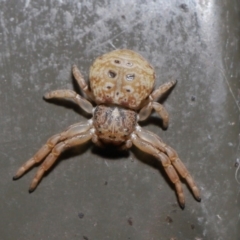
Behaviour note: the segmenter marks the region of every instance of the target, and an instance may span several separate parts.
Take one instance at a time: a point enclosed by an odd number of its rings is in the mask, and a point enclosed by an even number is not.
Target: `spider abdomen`
[[[151,65],[139,54],[130,50],[126,49],[119,49],[105,54],[97,58],[92,65],[90,71],[89,77],[91,90],[97,104],[114,104],[125,107],[130,109],[137,110],[141,108],[142,104],[152,91],[154,85],[155,79],[155,72]]]
[[[101,141],[105,143],[110,143],[118,145],[124,142],[128,139],[130,134],[134,131],[137,123],[137,113],[134,111],[129,109],[125,109],[118,106],[112,106],[98,105],[94,111],[93,120],[94,126],[96,130],[96,134]]]

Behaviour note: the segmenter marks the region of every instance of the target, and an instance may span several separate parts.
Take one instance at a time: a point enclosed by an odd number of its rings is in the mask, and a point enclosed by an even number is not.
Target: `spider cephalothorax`
[[[94,143],[100,146],[107,146],[107,144],[112,144],[122,149],[127,149],[134,145],[144,152],[151,154],[161,162],[169,178],[175,186],[176,191],[180,205],[184,207],[185,200],[181,183],[179,177],[185,178],[196,199],[200,202],[200,193],[193,179],[175,151],[169,146],[164,143],[157,135],[142,128],[138,125],[138,121],[146,120],[150,115],[153,109],[158,113],[161,118],[165,129],[168,125],[168,114],[164,107],[159,103],[155,101],[159,98],[175,85],[177,81],[170,81],[153,90],[155,79],[155,72],[148,62],[139,54],[127,49],[111,51],[96,59],[90,69],[90,87],[88,86],[77,67],[73,65],[73,74],[80,87],[86,95],[87,100],[72,90],[58,90],[48,93],[44,96],[46,99],[57,98],[72,100],[88,113],[94,116],[88,121],[74,124],[61,133],[55,135],[49,138],[46,144],[31,158],[20,167],[14,177],[15,180],[20,177],[29,169],[37,163],[43,162],[39,168],[30,186],[30,192],[35,189],[45,173],[56,161],[59,155],[65,150],[71,147],[79,145],[91,140]],[[98,105],[94,108],[91,102],[95,102]]]

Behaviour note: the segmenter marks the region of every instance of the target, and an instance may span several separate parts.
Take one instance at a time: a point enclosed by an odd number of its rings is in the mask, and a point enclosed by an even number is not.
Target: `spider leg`
[[[123,150],[123,151],[127,150],[132,147],[132,142],[129,138],[123,145],[119,147],[119,150]]]
[[[179,158],[175,150],[174,150],[169,146],[164,143],[158,136],[151,132],[143,129],[137,125],[135,133],[137,137],[135,137],[135,143],[133,140],[133,144],[140,144],[139,147],[141,150],[141,145],[144,145],[143,149],[147,148],[146,152],[153,155],[162,161],[163,165],[170,179],[175,185],[181,206],[185,203],[181,200],[182,196],[181,197],[182,191],[180,185],[179,178],[175,176],[177,173],[183,178],[185,178],[189,186],[192,191],[195,198],[199,201],[201,200],[199,190],[196,185],[192,177],[182,162]],[[167,172],[170,168],[170,173]],[[170,162],[166,160],[169,158]],[[142,141],[142,143],[138,142]]]
[[[163,127],[166,128],[168,127],[169,119],[169,115],[165,108],[164,109],[163,105],[157,102],[153,102],[153,104],[152,105],[154,110],[158,113],[161,118],[163,122]]]
[[[83,123],[84,122],[77,123],[69,127],[63,132],[59,134],[57,134],[49,138],[45,144],[38,150],[36,154],[21,166],[17,171],[14,177],[12,178],[15,180],[19,178],[25,173],[32,167],[38,163],[42,162],[45,157],[50,153],[57,143],[66,139],[82,133],[88,130],[92,127],[92,119],[88,121]]]
[[[167,154],[170,159],[172,163],[172,164],[178,172],[182,178],[186,179],[187,183],[192,191],[195,198],[199,201],[201,201],[200,192],[197,186],[196,185],[194,180],[183,163],[178,156],[175,150],[171,148],[172,147],[166,145],[165,147]]]
[[[172,88],[177,82],[177,80],[172,80],[172,81],[165,83],[160,86],[155,90],[151,93],[150,98],[151,96],[152,100],[156,100],[162,96]]]
[[[92,114],[93,107],[91,103],[87,100],[85,99],[75,92],[71,90],[56,90],[45,94],[44,97],[46,99],[58,98],[61,99],[67,99],[71,100],[77,104],[85,111],[90,114]]]
[[[29,192],[31,192],[35,189],[42,178],[45,172],[49,170],[56,161],[58,157],[61,153],[67,149],[75,146],[80,145],[90,140],[92,137],[93,132],[92,129],[88,130],[89,131],[84,132],[60,142],[53,148],[51,152],[47,157],[42,164],[38,169],[31,183],[29,190]]]
[[[169,115],[165,108],[164,108],[162,104],[155,102],[150,101],[150,102],[141,109],[138,115],[138,121],[143,121],[147,119],[150,115],[153,109],[158,113],[161,118],[163,122],[163,127],[166,128],[168,127],[169,117]]]
[[[182,178],[185,178],[195,197],[199,202],[201,200],[200,195],[199,189],[197,187],[192,177],[185,166],[179,158],[176,152],[176,151],[166,144],[155,134],[149,131],[143,129],[139,126],[137,126],[136,129],[136,134],[142,139],[149,143],[160,151],[164,152],[169,158],[171,162],[171,163],[175,168]]]
[[[142,108],[141,109],[139,112],[138,117],[138,121],[143,121],[147,119],[150,115],[152,111],[152,101],[149,102],[149,103]]]
[[[169,116],[166,110],[163,106],[163,105],[156,102],[153,100],[156,100],[163,95],[171,88],[176,84],[176,81],[171,81],[162,85],[151,93],[149,96],[148,100],[148,104],[143,107],[139,112],[138,118],[139,116],[139,121],[143,121],[147,119],[150,115],[153,109],[157,112],[163,121],[163,127],[166,128],[168,127],[169,117]]]
[[[165,171],[171,181],[175,186],[176,192],[178,197],[179,203],[182,208],[184,208],[185,204],[185,200],[183,192],[182,185],[179,178],[177,173],[173,166],[172,167],[171,162],[170,160],[166,154],[160,151],[155,147],[148,142],[144,140],[143,140],[134,133],[132,133],[131,136],[132,143],[137,147],[144,152],[148,153],[154,156],[159,160],[160,160]]]
[[[74,66],[73,64],[72,71],[73,75],[81,89],[82,89],[89,99],[94,100],[93,94],[92,93],[82,75],[80,71],[75,64]]]

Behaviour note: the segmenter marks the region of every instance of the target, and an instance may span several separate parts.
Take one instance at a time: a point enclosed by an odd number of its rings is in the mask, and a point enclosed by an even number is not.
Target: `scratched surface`
[[[239,94],[240,60],[239,47],[240,25],[240,5],[237,0],[155,1],[120,0],[82,1],[73,0],[68,3],[62,1],[0,0],[0,177],[1,200],[0,205],[0,239],[68,239],[101,240],[109,239],[156,240],[160,239],[177,240],[238,240],[240,235],[240,209],[239,205],[240,173],[236,172],[240,157],[239,140]],[[87,79],[88,70],[94,58],[115,48],[129,48],[142,54],[155,67],[157,76],[156,86],[173,78],[178,78],[178,84],[168,97],[164,104],[170,114],[170,125],[168,131],[162,131],[156,114],[143,126],[159,135],[169,144],[176,149],[201,189],[202,195],[202,203],[195,201],[185,183],[186,207],[183,211],[178,205],[174,190],[167,180],[161,169],[155,168],[154,159],[135,150],[123,155],[99,151],[90,144],[63,155],[60,160],[43,180],[35,192],[29,195],[27,190],[36,169],[33,169],[18,181],[11,180],[17,168],[32,155],[50,136],[63,130],[71,124],[86,119],[82,112],[72,104],[57,104],[45,102],[42,97],[46,91],[58,89],[72,89],[76,87],[70,71],[72,65],[77,64]]]

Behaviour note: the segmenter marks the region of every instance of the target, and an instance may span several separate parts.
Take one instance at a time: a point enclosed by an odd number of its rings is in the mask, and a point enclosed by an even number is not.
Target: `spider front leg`
[[[73,64],[72,71],[73,75],[77,82],[79,86],[84,92],[89,99],[94,100],[94,97],[92,93],[89,88],[89,87],[83,77],[80,71],[75,64],[74,66]]]
[[[149,96],[148,100],[148,104],[146,105],[140,110],[139,115],[139,121],[143,121],[147,119],[150,115],[153,109],[158,113],[161,118],[163,122],[163,127],[166,128],[168,127],[169,117],[168,113],[164,107],[163,106],[163,105],[156,102],[154,101],[156,100],[162,96],[170,89],[175,85],[177,81],[175,80],[176,81],[171,81],[166,83],[162,85],[157,89],[152,92]]]
[[[90,114],[92,113],[93,107],[91,103],[87,100],[85,99],[75,92],[71,90],[54,90],[56,91],[52,91],[44,95],[44,98],[47,99],[57,98],[60,99],[71,100],[76,103],[86,112]]]
[[[158,136],[151,132],[144,130],[138,125],[135,132],[131,136],[132,143],[136,146],[143,151],[148,153],[154,156],[160,160],[167,174],[172,182],[175,186],[179,201],[182,208],[184,208],[185,202],[181,183],[178,174],[183,178],[185,178],[195,197],[199,202],[201,199],[199,190],[196,185],[193,179],[175,151],[164,143],[162,141]]]
[[[82,123],[82,122],[75,124],[71,126],[63,132],[59,134],[57,134],[51,137],[47,140],[46,144],[43,145],[37,153],[20,167],[13,178],[15,180],[19,178],[31,168],[35,165],[43,161],[45,157],[49,154],[56,145],[60,142],[78,135],[84,133],[88,131],[92,128],[92,120],[88,120],[87,122]]]

